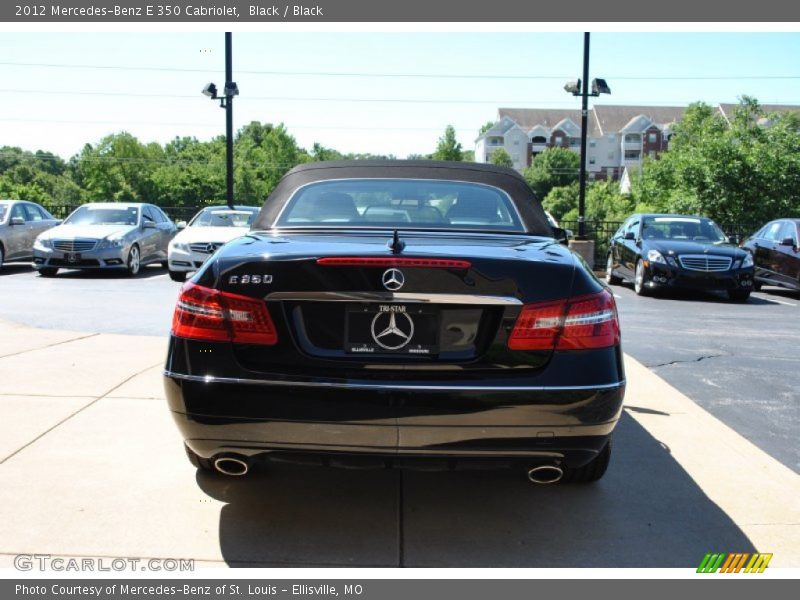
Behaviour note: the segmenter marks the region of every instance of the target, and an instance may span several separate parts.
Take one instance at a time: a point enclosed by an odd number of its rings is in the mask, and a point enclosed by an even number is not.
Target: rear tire
[[[728,296],[731,301],[738,302],[743,302],[747,301],[750,295],[750,290],[728,290]]]
[[[591,461],[582,467],[574,468],[566,468],[562,477],[561,482],[566,483],[582,483],[582,484],[595,482],[602,478],[608,467],[610,460],[612,445],[610,438],[602,451]]]
[[[173,281],[178,282],[184,282],[186,278],[186,272],[169,270],[169,276]]]
[[[621,283],[621,279],[613,274],[613,263],[614,265],[613,257],[611,253],[609,253],[607,260],[605,280],[608,285],[618,285]]]
[[[48,278],[56,276],[59,269],[51,267],[43,267],[38,270],[39,275],[43,277],[48,277]]]
[[[637,295],[642,296],[646,296],[650,294],[650,291],[646,285],[648,281],[646,271],[643,262],[640,258],[636,263],[634,281],[634,290]]]
[[[195,453],[185,444],[184,445],[185,451],[190,463],[198,470],[208,472],[216,472],[213,465],[212,461],[201,457]]]

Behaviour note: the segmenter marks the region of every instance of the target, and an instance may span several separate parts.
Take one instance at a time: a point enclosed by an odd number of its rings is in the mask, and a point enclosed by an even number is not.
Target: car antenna
[[[399,230],[395,228],[392,239],[388,245],[393,254],[397,254],[401,253],[405,246],[405,242],[401,241],[399,235]]]

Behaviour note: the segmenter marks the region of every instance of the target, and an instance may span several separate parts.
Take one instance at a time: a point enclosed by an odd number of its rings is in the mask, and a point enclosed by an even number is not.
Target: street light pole
[[[579,193],[578,240],[586,240],[585,212],[586,178],[586,171],[588,112],[589,82],[589,61],[590,33],[585,31],[584,38],[583,73],[581,95],[582,99],[581,118],[581,136],[580,159],[579,188]]]
[[[234,204],[234,179],[233,156],[233,94],[234,86],[232,74],[232,32],[225,32],[225,84],[224,88],[225,94],[226,126],[226,197],[228,206],[233,210]]]

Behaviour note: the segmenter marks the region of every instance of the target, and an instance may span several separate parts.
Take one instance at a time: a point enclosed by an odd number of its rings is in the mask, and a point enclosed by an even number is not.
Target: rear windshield
[[[119,208],[111,207],[101,207],[89,205],[84,205],[71,214],[64,222],[64,224],[77,225],[110,224],[108,225],[138,225],[139,207],[123,207]]]
[[[0,204],[0,223],[4,221],[6,213],[7,213],[8,205],[6,204]]]
[[[239,210],[226,210],[205,210],[201,212],[190,222],[189,226],[214,227],[249,227],[258,211],[255,209],[251,211]]]
[[[465,230],[517,232],[524,232],[519,215],[507,194],[497,188],[480,184],[434,180],[389,179],[352,179],[314,183],[303,187],[290,198],[275,225],[282,228],[338,228],[342,227]]]

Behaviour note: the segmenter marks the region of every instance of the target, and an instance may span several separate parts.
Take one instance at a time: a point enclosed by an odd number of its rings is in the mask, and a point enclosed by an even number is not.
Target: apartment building
[[[681,118],[686,107],[596,105],[589,112],[587,138],[587,174],[590,179],[625,179],[627,170],[640,167],[644,156],[655,156],[667,148],[674,123]],[[511,155],[515,168],[521,171],[530,165],[533,157],[548,148],[561,147],[580,152],[580,111],[559,109],[521,109],[499,108],[495,125],[477,138],[475,144],[475,161],[489,163],[492,152],[502,147]]]

